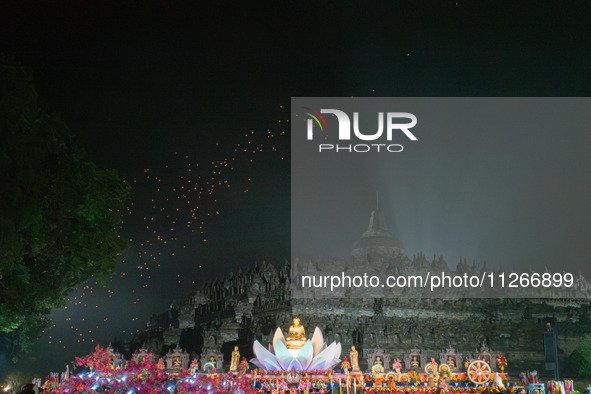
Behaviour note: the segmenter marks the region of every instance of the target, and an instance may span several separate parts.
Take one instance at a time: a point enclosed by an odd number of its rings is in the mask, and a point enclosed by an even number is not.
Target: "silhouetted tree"
[[[40,108],[30,72],[11,58],[0,54],[0,344],[10,343],[9,356],[13,360],[35,340],[47,325],[45,316],[55,305],[63,305],[66,294],[75,286],[84,282],[94,274],[99,278],[111,272],[115,268],[117,255],[129,245],[118,233],[125,201],[129,194],[129,186],[110,170],[98,170],[93,163],[85,161],[82,150],[74,144],[72,134],[57,115],[47,113]]]

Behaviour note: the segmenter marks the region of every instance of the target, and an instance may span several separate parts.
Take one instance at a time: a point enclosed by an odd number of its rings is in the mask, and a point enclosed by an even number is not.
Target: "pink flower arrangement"
[[[52,386],[51,393],[93,393],[102,392],[111,394],[120,393],[152,394],[179,393],[216,394],[234,393],[247,394],[259,393],[260,391],[253,388],[249,379],[230,374],[217,377],[190,375],[188,371],[184,368],[174,373],[168,373],[160,367],[151,354],[147,355],[141,364],[131,361],[127,362],[124,368],[114,368],[109,351],[97,346],[94,353],[82,358],[75,358],[79,366],[88,366],[92,371],[81,373],[73,376],[68,380]]]

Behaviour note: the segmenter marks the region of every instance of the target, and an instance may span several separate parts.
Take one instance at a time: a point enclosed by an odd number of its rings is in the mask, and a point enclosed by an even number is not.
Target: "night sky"
[[[102,289],[91,281],[70,294],[67,308],[52,312],[54,326],[45,332],[32,354],[17,367],[42,373],[61,369],[76,355],[85,355],[98,343],[105,345],[115,336],[125,336],[144,328],[151,314],[163,312],[173,300],[184,297],[196,283],[267,260],[281,265],[290,255],[290,184],[289,111],[290,96],[589,96],[591,89],[589,3],[583,2],[548,1],[514,2],[453,1],[368,3],[276,1],[267,5],[256,2],[184,2],[144,1],[50,2],[9,0],[0,4],[0,50],[31,68],[42,104],[49,111],[59,112],[87,152],[88,158],[103,168],[114,168],[134,187],[121,232],[133,245],[122,257],[117,272]],[[359,234],[364,230],[369,212],[364,212]],[[0,360],[0,376],[8,366]]]
[[[462,259],[488,267],[489,271],[506,271],[563,272],[591,277],[591,268],[588,264],[588,241],[591,236],[591,184],[587,180],[591,170],[590,98],[510,98],[506,97],[432,98],[300,98],[292,100],[291,183],[291,259],[340,256],[347,260],[354,244],[368,224],[368,213],[378,205],[375,192],[379,192],[379,208],[385,215],[390,228],[402,243],[409,258],[422,253],[430,260],[442,255],[452,269]],[[315,108],[338,108],[346,113],[359,112],[359,129],[368,134],[375,133],[378,112],[407,111],[417,116],[417,124],[410,130],[418,141],[411,141],[401,132],[393,132],[391,142],[384,137],[376,141],[338,140],[336,118],[325,114],[328,131],[322,132],[318,126],[313,142],[306,139],[304,106]],[[389,154],[383,146],[380,152],[350,153],[342,148],[354,144],[364,150],[363,143],[401,144],[403,151]],[[319,151],[318,143],[340,146],[338,154],[334,149]],[[501,295],[512,298],[517,295],[506,291]],[[332,273],[326,266],[324,275]],[[478,296],[486,295],[478,288]]]

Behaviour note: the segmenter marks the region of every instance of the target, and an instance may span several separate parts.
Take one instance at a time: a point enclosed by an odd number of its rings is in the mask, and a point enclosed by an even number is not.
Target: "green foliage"
[[[569,358],[570,364],[574,366],[581,377],[587,378],[591,378],[591,334],[586,334],[583,339],[574,349]]]
[[[118,234],[125,200],[129,197],[129,187],[114,171],[97,169],[94,164],[84,160],[83,152],[73,142],[72,134],[58,116],[44,112],[37,103],[37,96],[29,71],[13,60],[0,54],[0,335],[9,335],[15,351],[24,350],[48,323],[43,317],[55,306],[63,305],[65,295],[74,287],[94,275],[99,279],[115,268],[117,255],[129,246]]]

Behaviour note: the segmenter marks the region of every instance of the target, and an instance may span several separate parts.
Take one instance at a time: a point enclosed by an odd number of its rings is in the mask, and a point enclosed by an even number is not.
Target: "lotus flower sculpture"
[[[253,350],[256,357],[251,360],[252,363],[265,370],[288,371],[294,369],[298,371],[325,370],[331,370],[340,362],[341,344],[333,341],[328,347],[319,328],[316,327],[311,340],[307,340],[300,349],[288,348],[286,340],[280,327],[278,327],[274,335],[273,341],[268,350],[256,340],[253,345]]]

